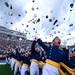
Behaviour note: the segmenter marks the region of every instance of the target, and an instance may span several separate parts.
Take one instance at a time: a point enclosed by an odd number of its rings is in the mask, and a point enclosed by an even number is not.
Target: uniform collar
[[[54,47],[59,48],[59,46],[53,45]]]

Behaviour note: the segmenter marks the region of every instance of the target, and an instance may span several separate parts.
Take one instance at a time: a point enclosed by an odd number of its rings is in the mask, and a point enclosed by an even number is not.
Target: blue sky
[[[40,34],[41,39],[44,41],[52,41],[52,40],[55,36],[59,36],[60,37],[62,41],[69,39],[67,42],[67,44],[70,44],[75,43],[75,34],[74,36],[75,32],[75,16],[74,18],[75,14],[75,0],[17,0],[19,1],[15,0],[0,0],[0,26],[3,26],[10,29],[16,30],[22,32],[27,33],[27,39],[33,39],[33,37],[36,33],[36,31],[39,35]],[[9,6],[8,8],[5,4],[6,1],[9,5]],[[57,19],[58,21],[54,26],[53,24]],[[70,4],[73,4],[73,6],[71,9]],[[12,4],[13,9],[10,9],[10,7]],[[73,24],[73,26],[71,27],[68,25]],[[50,18],[53,21],[49,22]],[[38,23],[37,20],[39,19],[40,19]],[[72,35],[67,35],[70,33]],[[10,15],[13,14],[12,16]],[[10,23],[12,22],[13,24]],[[28,24],[28,28],[27,26]],[[71,10],[73,11],[70,11]]]

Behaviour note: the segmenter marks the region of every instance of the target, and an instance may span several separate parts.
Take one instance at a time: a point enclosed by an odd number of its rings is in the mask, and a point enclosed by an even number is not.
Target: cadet
[[[71,62],[70,59],[72,56],[72,52],[70,51],[69,53],[69,49],[63,48],[65,54],[63,58],[62,57],[62,62],[59,64],[61,64],[61,68],[65,73],[65,75],[72,75],[73,74],[73,70],[74,66]]]
[[[21,64],[21,59],[20,48],[17,48],[16,51],[16,61],[14,71],[14,75],[18,74],[16,73],[19,72],[19,68]]]
[[[11,70],[14,70],[15,65],[16,61],[16,51],[14,50],[12,54],[12,59],[11,66]]]
[[[38,46],[36,47],[35,48],[36,41],[34,40],[31,47],[31,60],[30,71],[30,75],[39,75],[39,66],[40,54]]]
[[[28,75],[26,73],[28,70],[30,63],[30,58],[27,56],[29,56],[29,52],[28,51],[24,53],[26,54],[22,57],[23,63],[21,70],[21,75]]]
[[[65,75],[64,74],[60,69],[60,67],[59,63],[60,63],[62,58],[64,54],[65,53],[61,50],[59,48],[61,41],[59,38],[60,37],[55,37],[52,42],[53,45],[48,47],[49,46],[47,46],[43,43],[41,39],[39,39],[36,35],[35,38],[36,38],[38,43],[45,51],[47,55],[46,63],[43,68],[43,74],[41,75],[59,75],[59,70],[61,74],[62,72],[63,74],[61,75]]]

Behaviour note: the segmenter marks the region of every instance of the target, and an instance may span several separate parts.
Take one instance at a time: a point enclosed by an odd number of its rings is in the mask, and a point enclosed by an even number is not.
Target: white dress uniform
[[[21,75],[27,75],[27,73],[30,63],[30,58],[25,56],[22,57],[23,64],[21,70]]]
[[[31,60],[30,71],[30,75],[39,75],[39,64],[40,56],[40,52],[35,51],[35,47],[36,41],[33,41],[31,48]]]
[[[59,74],[59,70],[58,67],[59,69],[59,64],[64,54],[65,53],[61,50],[60,50],[58,46],[52,45],[54,46],[49,46],[49,47],[42,42],[41,39],[38,39],[37,41],[40,46],[45,50],[47,56],[46,63],[43,68],[43,72],[42,75],[61,75]]]

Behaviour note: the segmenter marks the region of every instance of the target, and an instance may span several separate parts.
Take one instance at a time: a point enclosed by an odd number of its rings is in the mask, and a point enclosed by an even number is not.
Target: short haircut
[[[57,36],[51,41],[54,42],[56,38],[60,38]]]

